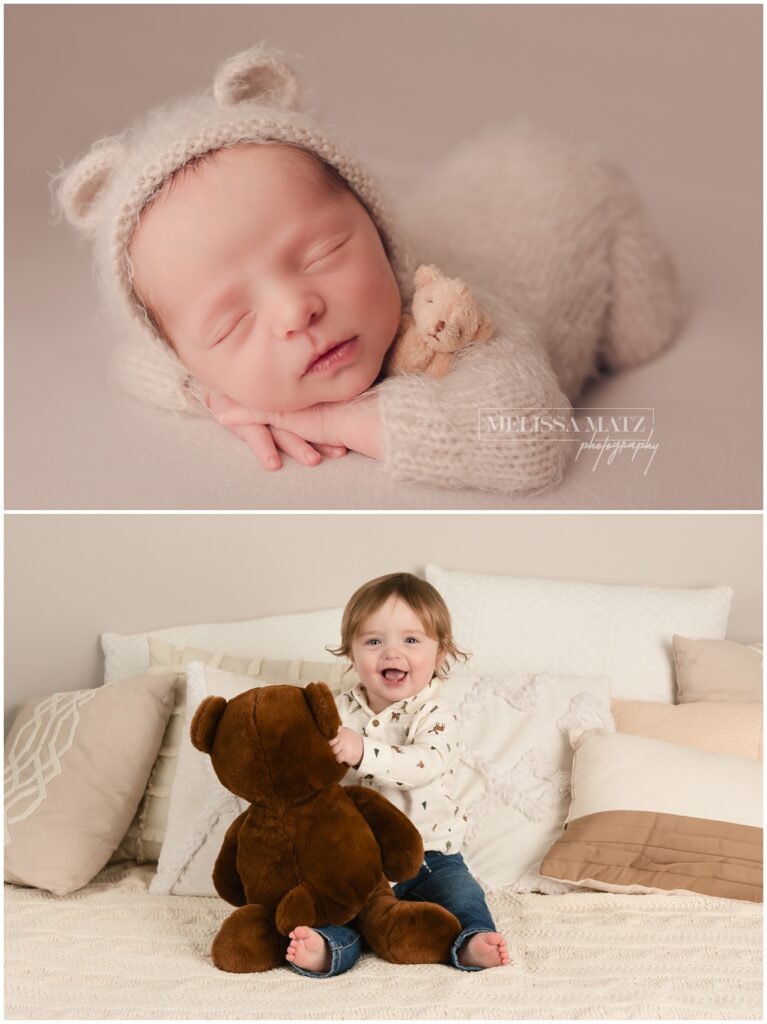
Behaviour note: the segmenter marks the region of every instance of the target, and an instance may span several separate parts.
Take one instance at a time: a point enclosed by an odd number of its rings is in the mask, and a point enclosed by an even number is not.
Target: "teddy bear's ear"
[[[444,277],[444,275],[436,265],[420,265],[415,272],[414,279],[415,288],[420,288],[427,284]]]
[[[215,736],[220,721],[227,706],[227,700],[220,696],[208,696],[199,705],[193,717],[190,728],[191,739],[194,746],[203,752],[210,754],[213,748]]]
[[[305,697],[320,732],[326,739],[330,740],[336,736],[341,724],[340,716],[332,693],[326,684],[317,682],[307,684],[304,690]]]
[[[282,60],[282,54],[277,50],[269,48],[262,43],[231,57],[220,66],[214,78],[213,94],[218,104],[223,107],[235,106],[239,103],[258,100],[268,105],[296,111],[300,109],[299,88],[297,77],[290,67]]]
[[[72,165],[52,177],[51,188],[55,193],[58,206],[72,225],[84,231],[94,226],[99,200],[117,168],[124,162],[126,154],[125,146],[119,137],[109,137],[95,143],[88,154]]]

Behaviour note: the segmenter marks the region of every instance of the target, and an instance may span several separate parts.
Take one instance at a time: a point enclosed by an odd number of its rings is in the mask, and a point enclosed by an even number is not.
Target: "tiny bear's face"
[[[437,352],[450,353],[459,350],[474,340],[482,340],[489,335],[485,331],[486,318],[468,287],[460,279],[448,278],[440,275],[431,277],[415,289],[412,305],[412,316],[419,330],[431,338],[430,347]]]

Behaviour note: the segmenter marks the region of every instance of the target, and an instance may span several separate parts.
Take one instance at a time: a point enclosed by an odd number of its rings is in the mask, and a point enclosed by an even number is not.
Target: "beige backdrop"
[[[6,515],[5,719],[25,699],[51,692],[99,685],[102,669],[97,636],[104,631],[135,632],[197,622],[234,620],[342,605],[360,582],[396,570],[421,572],[428,563],[447,568],[564,579],[696,587],[729,583],[735,591],[728,636],[744,642],[762,636],[761,523],[760,515],[384,515]]]
[[[6,33],[6,507],[17,509],[479,508],[752,509],[761,508],[761,151],[761,7],[753,5],[444,5],[150,5],[13,5],[5,8]],[[354,151],[372,165],[399,202],[414,176],[480,129],[520,118],[576,141],[598,142],[629,171],[674,253],[693,299],[694,316],[678,342],[660,359],[598,385],[583,404],[607,407],[653,406],[660,449],[647,476],[627,459],[593,473],[591,460],[580,461],[556,490],[523,498],[393,483],[360,455],[307,470],[291,462],[276,475],[260,470],[248,448],[213,423],[168,416],[111,393],[105,384],[110,331],[98,309],[88,250],[65,225],[50,223],[48,175],[80,156],[100,136],[121,132],[134,116],[170,97],[208,86],[218,62],[263,38],[289,55],[310,90],[310,99]]]

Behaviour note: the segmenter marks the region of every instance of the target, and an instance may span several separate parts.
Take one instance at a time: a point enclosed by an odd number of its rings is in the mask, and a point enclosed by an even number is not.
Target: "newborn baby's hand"
[[[291,430],[270,424],[269,415],[261,417],[239,405],[225,395],[209,391],[205,398],[205,404],[220,422],[249,445],[265,468],[276,470],[283,465],[277,448],[306,466],[318,465],[323,455],[328,458],[337,458],[347,454],[346,446],[316,442],[311,444],[304,438]],[[224,416],[232,416],[236,422],[227,422]]]
[[[329,446],[339,446],[359,452],[372,458],[380,458],[382,446],[377,393],[369,391],[347,401],[317,404],[306,409],[283,413],[260,413],[232,403],[218,415],[219,422],[231,429],[237,427],[246,427],[256,424],[269,423],[271,427],[289,431],[320,449]]]
[[[361,762],[364,751],[364,743],[362,737],[352,730],[341,726],[335,738],[329,741],[332,750],[338,763],[344,763],[356,768]]]

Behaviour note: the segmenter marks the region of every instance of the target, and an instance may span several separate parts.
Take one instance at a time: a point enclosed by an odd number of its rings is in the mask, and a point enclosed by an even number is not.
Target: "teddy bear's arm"
[[[387,373],[415,372],[422,371],[429,363],[432,353],[412,318],[408,313],[402,316],[400,332],[387,356]]]
[[[247,814],[246,810],[234,820],[227,830],[213,870],[213,880],[214,886],[219,896],[234,906],[243,906],[248,902],[245,893],[241,879],[236,866],[236,860],[238,845],[238,834]]]
[[[352,785],[344,787],[345,793],[351,798],[373,833],[380,848],[384,873],[390,881],[403,881],[416,876],[424,858],[423,845],[420,834],[406,815],[396,808],[377,791],[361,786]]]

